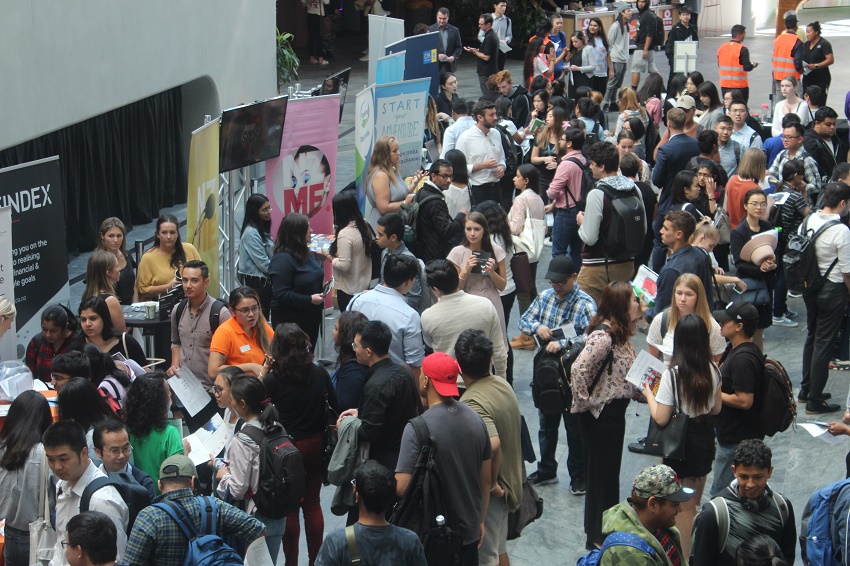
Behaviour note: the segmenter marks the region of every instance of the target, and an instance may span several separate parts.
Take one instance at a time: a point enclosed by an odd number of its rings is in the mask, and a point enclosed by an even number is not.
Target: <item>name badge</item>
[[[251,350],[251,346],[248,344],[247,344],[240,347],[240,351],[243,353],[246,353],[250,351]]]

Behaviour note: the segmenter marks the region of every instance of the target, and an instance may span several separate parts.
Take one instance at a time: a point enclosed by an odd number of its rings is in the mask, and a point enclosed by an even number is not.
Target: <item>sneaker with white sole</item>
[[[788,297],[793,298],[801,298],[803,294],[789,291],[788,293]]]
[[[775,317],[775,315],[772,319],[772,323],[774,326],[791,328],[795,328],[800,325],[796,322],[791,320],[784,316],[780,317]]]
[[[794,311],[788,310],[787,309],[783,317],[790,319],[795,319],[798,317],[798,313]]]

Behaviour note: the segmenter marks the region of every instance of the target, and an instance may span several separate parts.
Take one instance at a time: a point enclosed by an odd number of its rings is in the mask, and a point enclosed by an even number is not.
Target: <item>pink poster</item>
[[[338,137],[339,95],[332,95],[293,100],[288,103],[285,124],[279,157],[266,161],[266,175],[267,193],[272,205],[272,233],[276,234],[277,228],[284,216],[292,212],[298,212],[309,216],[312,231],[317,234],[333,234],[333,220],[331,202],[334,192]]]

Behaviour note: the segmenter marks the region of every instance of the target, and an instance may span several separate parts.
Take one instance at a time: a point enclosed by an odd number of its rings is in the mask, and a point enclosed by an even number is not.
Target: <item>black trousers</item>
[[[620,501],[619,480],[626,422],[625,414],[631,399],[617,399],[609,402],[596,419],[590,412],[580,414],[579,427],[584,438],[585,454],[585,472],[586,488],[584,525],[587,538],[587,549],[592,549],[605,540],[602,534],[602,518],[604,511],[614,506]]]
[[[501,189],[499,182],[487,183],[470,187],[473,207],[487,200],[493,201],[497,203],[501,203]]]

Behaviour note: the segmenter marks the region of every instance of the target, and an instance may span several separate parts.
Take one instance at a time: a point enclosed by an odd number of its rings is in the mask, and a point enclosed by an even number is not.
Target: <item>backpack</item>
[[[113,486],[117,491],[128,508],[128,523],[126,532],[129,535],[139,512],[152,503],[148,491],[133,478],[124,472],[119,472],[106,477],[99,477],[91,481],[85,488],[80,498],[80,513],[88,511],[91,498],[95,492],[106,486]]]
[[[574,363],[586,345],[586,341],[576,341],[571,343],[566,353],[562,355],[548,353],[544,347],[540,348],[534,357],[533,366],[533,376],[531,386],[534,406],[546,415],[561,415],[572,407],[571,372]],[[588,387],[588,394],[592,393],[607,365],[609,374],[612,372],[613,352],[613,347],[604,360],[592,382]],[[608,325],[602,324],[585,330],[588,335],[596,330],[609,330]]]
[[[845,487],[850,486],[850,479],[844,479],[832,483],[814,492],[810,497],[803,511],[799,540],[801,544],[801,554],[810,566],[838,566],[843,563],[840,559],[845,558],[841,548],[836,553],[835,542],[832,538],[834,513],[837,501]]]
[[[797,233],[789,235],[783,260],[786,285],[790,291],[799,293],[812,294],[817,293],[823,286],[828,276],[837,263],[837,258],[832,263],[823,276],[821,276],[815,249],[815,240],[828,229],[839,224],[840,220],[831,220],[827,222],[816,231],[808,230],[808,222],[812,216],[808,216],[803,222],[801,229]]]
[[[222,308],[226,308],[227,304],[223,301],[215,298],[210,308],[209,319],[211,334],[214,334],[220,323],[220,312]],[[188,304],[189,299],[187,298],[179,302],[176,308],[176,320],[179,322]]]
[[[522,161],[521,149],[515,144],[513,139],[504,126],[496,123],[495,128],[499,131],[506,164],[504,175],[514,175]]]
[[[718,532],[718,554],[723,554],[726,548],[729,533],[730,523],[728,505],[725,498],[720,494],[709,501],[709,505],[714,509]],[[783,496],[770,489],[770,495],[779,512],[781,525],[783,528],[790,515],[790,511],[787,503]],[[696,540],[696,528],[691,538]],[[696,527],[696,520],[694,524]]]
[[[260,514],[273,519],[279,519],[296,510],[305,497],[305,471],[303,458],[290,437],[278,422],[261,429],[251,426],[243,427],[240,432],[246,435],[260,447],[258,491],[250,495]]]
[[[187,548],[183,566],[240,566],[244,565],[244,559],[232,548],[225,543],[220,536],[216,534],[217,520],[217,505],[214,498],[199,495],[197,499],[201,507],[201,528],[199,533],[195,528],[194,523],[186,514],[182,506],[176,502],[167,500],[153,505],[164,511],[176,522],[187,539]]]
[[[796,418],[797,412],[797,404],[794,396],[792,384],[785,369],[780,362],[770,358],[764,358],[764,382],[762,399],[754,413],[755,421],[765,436],[772,436],[779,432],[785,432]]]
[[[638,188],[634,187],[630,192],[616,190],[605,183],[599,183],[596,188],[600,190],[607,196],[611,203],[611,216],[607,234],[600,234],[605,244],[606,261],[624,261],[631,260],[641,252],[646,232],[646,215],[641,194]],[[614,253],[610,258],[608,253]]]
[[[647,164],[651,166],[651,167],[655,165],[655,150],[660,141],[660,134],[657,127],[650,116],[646,125],[646,130],[644,140]]]
[[[582,173],[580,196],[579,200],[576,201],[573,193],[574,188],[570,187],[566,187],[566,194],[574,203],[578,208],[579,211],[584,211],[585,209],[587,195],[593,188],[595,184],[595,180],[591,171],[590,168],[575,157],[571,157],[566,160],[575,164],[581,169]]]
[[[419,211],[424,204],[431,201],[445,198],[441,193],[440,195],[431,195],[424,198],[419,202],[414,198],[410,203],[402,203],[399,213],[404,221],[405,227],[403,239],[406,245],[410,246],[415,244],[417,236],[417,222]],[[380,261],[377,266],[380,270]]]
[[[410,420],[420,451],[407,489],[394,507],[389,523],[410,530],[418,535],[423,546],[428,564],[432,566],[457,563],[463,546],[463,542],[458,532],[454,530],[454,511],[443,487],[443,480],[439,475],[434,452],[438,449],[433,444],[427,424],[421,415]],[[445,520],[443,525],[438,524],[436,519],[441,516]]]
[[[591,147],[592,145],[601,141],[604,132],[601,126],[598,122],[594,121],[593,126],[589,131],[585,130],[585,139],[583,149]]]
[[[607,549],[614,546],[629,546],[648,554],[651,559],[655,559],[655,552],[651,546],[641,538],[631,533],[615,531],[609,534],[605,539],[601,548],[593,550],[585,556],[580,557],[576,563],[576,566],[597,566],[601,561],[602,556]]]
[[[665,35],[664,22],[662,18],[658,16],[655,12],[649,11],[654,16],[655,22],[655,31],[653,35],[652,44],[653,49],[658,50],[663,49],[665,39]]]

